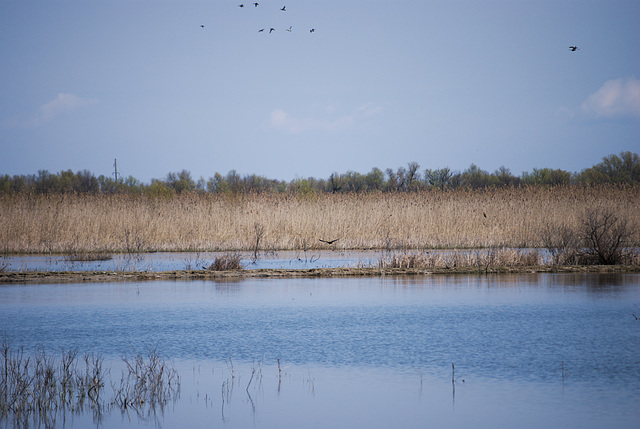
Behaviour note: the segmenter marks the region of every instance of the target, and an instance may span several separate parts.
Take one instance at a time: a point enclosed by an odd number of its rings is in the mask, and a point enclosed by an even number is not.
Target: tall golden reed
[[[576,227],[587,208],[610,207],[620,216],[626,218],[635,231],[640,230],[640,193],[637,187],[569,187],[530,187],[480,190],[426,191],[418,193],[343,194],[323,194],[307,196],[280,194],[238,195],[192,194],[162,198],[128,195],[73,195],[0,197],[0,253],[120,252],[157,251],[250,251],[255,247],[257,224],[263,232],[260,241],[260,250],[308,249],[326,247],[319,239],[340,239],[333,246],[342,249],[399,249],[507,247],[541,247],[540,231],[549,224]]]

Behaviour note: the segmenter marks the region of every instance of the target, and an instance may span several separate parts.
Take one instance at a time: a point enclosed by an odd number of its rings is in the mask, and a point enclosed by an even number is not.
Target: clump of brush
[[[485,249],[469,251],[434,252],[393,254],[379,258],[376,264],[377,268],[385,269],[394,268],[414,268],[418,269],[439,268],[455,268],[459,267],[466,268],[474,267],[486,272],[490,267],[511,267],[534,266],[542,264],[542,258],[536,249],[531,250],[499,248],[501,249]]]
[[[23,349],[13,349],[5,338],[0,346],[0,418],[4,419],[9,416],[27,427],[30,417],[35,422],[44,422],[45,426],[54,421],[59,410],[63,409],[78,412],[86,410],[101,410],[105,404],[102,398],[106,373],[103,369],[103,360],[100,355],[88,354],[78,360],[78,352],[74,350],[63,352],[59,360],[46,354],[44,350],[37,350],[34,356],[26,356]]]
[[[133,358],[122,357],[126,368],[118,385],[113,384],[114,398],[111,402],[116,405],[123,411],[133,409],[140,414],[147,405],[149,413],[158,407],[162,410],[169,401],[179,398],[180,386],[180,377],[175,369],[162,359],[155,348],[148,348],[146,355],[138,352]]]
[[[75,413],[92,412],[99,419],[102,414],[115,408],[125,412],[132,410],[140,414],[155,412],[158,407],[162,409],[171,400],[178,399],[180,390],[180,378],[175,368],[159,356],[155,349],[150,348],[146,355],[137,352],[132,358],[123,357],[124,369],[119,383],[111,382],[111,398],[106,398],[105,387],[111,370],[103,368],[103,359],[101,355],[89,354],[79,357],[76,350],[63,351],[59,358],[49,355],[43,350],[38,350],[32,355],[27,355],[23,348],[14,349],[4,337],[0,346],[0,426],[10,418],[16,427],[36,426],[55,427],[56,419],[67,411]]]
[[[222,255],[214,259],[214,262],[207,267],[204,267],[208,270],[217,271],[241,270],[245,268],[242,264],[242,256],[238,253],[227,253],[229,254]]]

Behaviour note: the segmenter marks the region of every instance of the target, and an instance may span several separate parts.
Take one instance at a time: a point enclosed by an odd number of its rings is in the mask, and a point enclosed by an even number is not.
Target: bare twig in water
[[[58,413],[67,411],[80,412],[86,409],[92,410],[97,421],[101,419],[104,402],[101,397],[102,390],[104,386],[104,377],[108,371],[102,370],[102,358],[98,355],[89,354],[84,356],[84,366],[77,364],[77,351],[73,350],[62,353],[62,357],[58,359],[47,354],[44,349],[38,349],[33,356],[26,357],[23,349],[13,350],[5,336],[0,348],[0,420],[10,416],[16,421],[23,422],[26,428],[29,419],[33,419],[35,425],[55,426],[55,420]]]
[[[132,358],[122,357],[127,369],[123,374],[119,386],[114,386],[115,397],[113,403],[124,410],[131,408],[140,414],[146,405],[150,414],[158,405],[162,411],[168,401],[178,399],[180,390],[180,378],[176,370],[162,359],[155,348],[149,348],[146,357],[139,352]]]
[[[452,365],[452,384],[455,385],[455,368],[454,363],[450,364]]]
[[[277,390],[279,394],[281,388],[282,374],[282,369],[280,363],[280,359],[278,358],[277,357],[278,375],[278,388]]]
[[[253,260],[254,264],[257,261],[258,257],[258,253],[260,241],[262,238],[264,234],[264,226],[258,222],[257,221],[254,225],[255,237],[255,242]]]

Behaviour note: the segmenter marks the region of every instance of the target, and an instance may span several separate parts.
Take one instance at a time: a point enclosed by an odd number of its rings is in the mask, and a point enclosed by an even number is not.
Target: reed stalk
[[[517,267],[542,265],[543,261],[538,249],[529,250],[502,248],[500,249],[482,249],[464,252],[437,252],[390,254],[380,257],[376,263],[376,267],[381,269],[396,268],[444,268],[467,267],[477,267],[479,272],[486,272],[492,267]]]
[[[146,356],[139,353],[132,358],[123,357],[126,368],[118,385],[112,382],[112,399],[104,398],[105,383],[111,371],[103,368],[103,360],[100,355],[86,354],[79,360],[77,350],[63,351],[60,358],[50,356],[43,350],[36,350],[33,356],[27,356],[23,349],[13,349],[4,337],[0,346],[0,426],[10,419],[19,427],[36,426],[55,427],[56,418],[68,411],[75,413],[91,411],[99,418],[103,412],[117,407],[123,412],[133,408],[138,414],[154,412],[156,406],[162,408],[169,401],[178,397],[180,389],[180,379],[176,370],[159,356],[155,349],[149,349]]]
[[[113,387],[115,394],[113,402],[123,410],[134,409],[139,415],[147,407],[148,412],[152,412],[158,406],[161,410],[170,400],[177,399],[180,389],[180,379],[176,370],[160,357],[155,348],[149,348],[146,356],[138,352],[133,358],[123,357],[122,359],[126,366],[126,370],[123,374],[119,385]]]

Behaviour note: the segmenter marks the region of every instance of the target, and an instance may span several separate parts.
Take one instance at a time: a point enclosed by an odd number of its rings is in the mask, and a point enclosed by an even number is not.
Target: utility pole
[[[113,163],[114,169],[114,173],[116,185],[118,182],[118,176],[117,163],[117,159],[114,159],[114,165]]]

